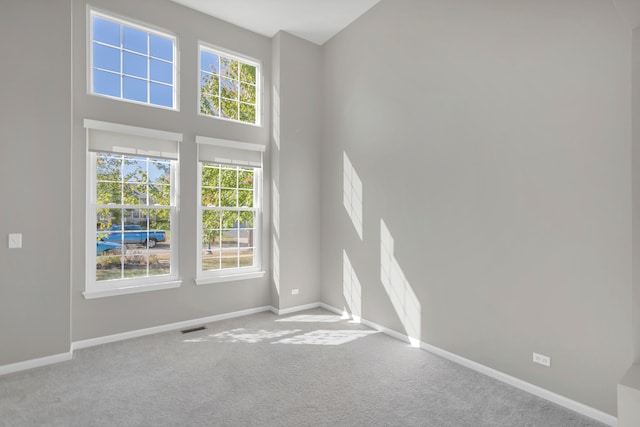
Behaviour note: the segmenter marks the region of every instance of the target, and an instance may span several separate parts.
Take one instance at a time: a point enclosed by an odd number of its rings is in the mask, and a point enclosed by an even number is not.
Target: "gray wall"
[[[281,309],[289,308],[319,301],[320,297],[320,141],[320,125],[321,95],[319,90],[320,72],[320,48],[316,45],[285,32],[279,32],[273,39],[272,44],[274,101],[272,147],[272,191],[278,196],[273,200],[274,224],[272,231],[273,285],[273,305]],[[298,295],[292,295],[292,289],[298,289]]]
[[[3,59],[0,98],[2,102],[0,117],[0,194],[3,200],[0,214],[0,365],[67,352],[70,344],[70,305],[69,282],[70,260],[70,163],[71,117],[71,54],[68,48],[71,37],[70,0],[41,0],[26,2],[3,2],[0,15],[0,54]],[[23,249],[7,249],[7,233],[23,233]]]
[[[73,5],[74,103],[72,157],[73,226],[72,251],[73,256],[72,293],[73,308],[72,337],[75,341],[266,305],[270,305],[269,276],[259,279],[199,286],[194,283],[196,267],[196,199],[197,179],[195,134],[268,145],[271,119],[269,108],[264,108],[261,127],[251,126],[198,116],[197,44],[199,40],[220,46],[261,61],[263,73],[263,104],[270,106],[271,39],[267,38],[215,19],[168,1],[91,0],[90,5],[130,18],[155,25],[178,34],[180,57],[180,76],[179,80],[180,112],[170,111],[87,95],[86,75],[86,1],[76,0]],[[86,118],[183,133],[185,138],[180,147],[180,192],[179,269],[183,283],[181,288],[89,300],[82,296],[85,284],[85,156],[85,133],[81,123]],[[265,184],[265,206],[263,242],[263,266],[269,268],[270,206],[270,188]],[[266,183],[271,179],[267,166],[264,176]],[[267,152],[266,165],[270,161]]]
[[[632,331],[635,354],[635,361],[640,364],[640,28],[636,28],[633,32],[633,63],[632,72],[633,90],[632,100],[633,122],[633,185],[633,272],[633,327]]]
[[[3,3],[0,25],[4,63],[0,97],[4,100],[0,123],[0,192],[6,201],[0,214],[0,365],[66,352],[74,341],[270,304],[286,308],[319,300],[354,311],[354,294],[364,318],[402,332],[410,331],[427,342],[610,413],[615,413],[615,384],[635,357],[640,362],[640,265],[638,251],[633,252],[635,284],[631,285],[632,204],[631,135],[631,37],[611,3],[594,0],[533,1],[384,1],[320,49],[283,32],[271,40],[166,1],[95,0],[92,5],[160,26],[179,34],[181,111],[171,112],[86,95],[86,1],[80,0],[31,1]],[[83,118],[94,119],[185,133],[181,147],[180,270],[184,284],[178,289],[90,300],[84,300],[85,142]],[[196,152],[194,138],[197,134],[269,145],[266,158],[263,264],[270,268],[272,183],[277,180],[281,294],[275,291],[271,278],[195,287]],[[264,126],[252,127],[197,116],[197,40],[217,44],[261,60],[264,74]],[[343,206],[343,158],[345,154],[363,183],[364,232],[361,240]],[[638,136],[640,35],[634,31],[634,166],[640,161]],[[620,14],[635,27],[639,21],[632,0],[617,0]],[[24,249],[7,250],[6,239],[9,232],[24,233]],[[277,141],[271,127],[271,87],[277,88]],[[553,357],[551,370],[530,363],[532,351]],[[640,206],[639,185],[633,185],[634,218]],[[346,259],[356,275],[343,280]],[[632,182],[640,182],[636,166]],[[640,242],[637,226],[632,242]]]
[[[426,342],[609,413],[616,413],[616,384],[631,363],[631,234],[630,37],[612,3],[597,0],[517,1],[433,0],[426,2],[384,0],[323,47],[322,229],[322,301],[349,310],[342,277],[346,254],[361,287],[362,317],[403,333],[409,330]],[[364,240],[359,238],[343,206],[343,156],[345,152],[363,184]],[[552,357],[552,368],[532,364],[532,351]]]

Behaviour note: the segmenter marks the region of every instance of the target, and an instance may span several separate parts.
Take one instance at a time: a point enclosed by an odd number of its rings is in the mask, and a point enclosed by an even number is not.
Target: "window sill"
[[[85,299],[92,299],[129,294],[168,289],[181,287],[182,281],[178,280],[177,281],[173,281],[143,285],[124,287],[100,290],[88,290],[82,293]]]
[[[256,272],[235,274],[232,274],[223,276],[209,277],[197,279],[195,281],[197,286],[219,283],[229,282],[233,281],[253,279],[257,278],[261,278],[265,276],[266,272],[264,271],[260,271]]]

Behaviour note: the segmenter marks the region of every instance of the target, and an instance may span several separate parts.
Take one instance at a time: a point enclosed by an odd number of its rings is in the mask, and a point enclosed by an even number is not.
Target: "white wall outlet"
[[[8,248],[13,249],[18,248],[22,248],[22,234],[20,233],[12,233],[8,235]]]
[[[533,362],[544,366],[549,367],[551,366],[551,358],[534,352],[533,355]]]
[[[299,289],[292,289],[291,293],[293,294],[291,295],[295,295],[299,294]]]

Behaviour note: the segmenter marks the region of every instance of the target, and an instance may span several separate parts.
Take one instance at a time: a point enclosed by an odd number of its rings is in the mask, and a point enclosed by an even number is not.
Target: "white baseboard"
[[[312,303],[304,305],[282,309],[278,309],[274,307],[270,307],[270,309],[274,314],[281,315],[285,315],[300,311],[316,308],[320,307],[323,305],[321,303],[315,302],[317,303]]]
[[[272,310],[271,306],[260,307],[222,314],[184,321],[153,327],[116,334],[73,342],[71,347],[72,351],[104,344],[165,332],[191,327],[198,326],[204,324],[258,313],[266,311]]]
[[[617,425],[617,418],[611,415],[568,398],[532,384],[447,351],[435,346],[410,338],[406,335],[369,321],[360,317],[359,322],[364,325],[407,343],[413,346],[418,347],[458,364],[478,372],[527,392],[531,394],[544,399],[613,427]],[[340,315],[349,315],[346,311],[337,308],[324,303],[320,303],[320,307]],[[358,321],[357,317],[353,316],[354,320]]]
[[[48,365],[71,360],[73,356],[72,351],[68,352],[29,360],[9,364],[0,366],[0,376],[8,374],[31,369]]]

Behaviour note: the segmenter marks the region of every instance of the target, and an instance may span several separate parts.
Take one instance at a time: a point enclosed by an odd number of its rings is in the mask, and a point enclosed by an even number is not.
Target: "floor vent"
[[[199,331],[206,330],[206,327],[204,326],[199,326],[201,327],[197,327],[189,329],[182,330],[181,333],[184,334],[195,332]]]

